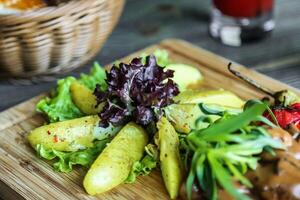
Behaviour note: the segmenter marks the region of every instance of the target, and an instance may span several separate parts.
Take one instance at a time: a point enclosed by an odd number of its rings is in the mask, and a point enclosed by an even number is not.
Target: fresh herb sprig
[[[267,108],[267,105],[262,102],[252,101],[245,105],[245,111],[238,115],[231,115],[224,113],[223,117],[204,130],[193,130],[183,141],[186,151],[187,161],[186,165],[190,169],[187,181],[186,187],[188,198],[191,199],[192,195],[192,188],[195,181],[205,193],[208,199],[217,200],[218,185],[223,188],[236,199],[246,200],[250,199],[246,195],[241,193],[233,184],[234,181],[238,181],[247,187],[252,187],[251,183],[244,175],[248,169],[256,170],[259,158],[258,154],[262,153],[265,149],[271,153],[275,153],[271,149],[284,149],[283,144],[278,140],[272,138],[264,128],[254,125],[253,122],[262,122],[275,127],[270,121],[261,116]]]

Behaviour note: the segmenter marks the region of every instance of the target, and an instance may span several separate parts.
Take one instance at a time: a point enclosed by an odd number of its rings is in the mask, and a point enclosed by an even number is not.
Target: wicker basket
[[[96,55],[115,26],[123,8],[124,0],[72,0],[55,7],[47,7],[15,15],[4,15],[0,16],[0,77],[29,77],[44,74],[53,74],[68,71],[82,65]]]

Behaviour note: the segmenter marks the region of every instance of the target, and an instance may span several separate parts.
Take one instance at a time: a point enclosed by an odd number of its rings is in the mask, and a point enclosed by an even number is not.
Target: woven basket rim
[[[81,66],[95,55],[101,48],[117,22],[123,9],[125,0],[71,0],[69,1],[59,1],[63,3],[58,6],[46,7],[22,13],[10,15],[0,15],[0,54],[1,58],[0,63],[0,78],[18,77],[27,78],[40,75],[52,75],[65,72]]]
[[[67,2],[57,6],[48,6],[31,10],[18,13],[7,14],[5,15],[0,15],[0,21],[1,25],[8,24],[24,23],[30,20],[35,20],[35,19],[39,21],[43,20],[47,20],[52,18],[59,17],[70,14],[79,12],[86,9],[91,7],[92,6],[100,4],[108,0],[71,0]]]

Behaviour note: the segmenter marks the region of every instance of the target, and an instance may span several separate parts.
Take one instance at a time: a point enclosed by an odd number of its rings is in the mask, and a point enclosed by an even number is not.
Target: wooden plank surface
[[[300,4],[299,0],[275,0],[275,16],[276,26],[274,31],[270,37],[264,40],[246,45],[242,47],[236,48],[225,46],[216,41],[209,36],[208,31],[209,18],[211,7],[211,0],[135,0],[126,0],[126,5],[122,16],[118,25],[108,40],[99,54],[81,69],[69,74],[78,76],[80,72],[87,71],[95,60],[104,65],[137,50],[171,37],[184,39],[198,46],[235,61],[244,65],[249,68],[253,68],[261,72],[300,89]],[[24,101],[43,92],[47,91],[55,85],[56,77],[42,77],[48,82],[42,82],[36,78],[32,83],[26,80],[18,81],[0,81],[0,111]]]
[[[45,123],[43,117],[34,111],[35,102],[42,97],[39,96],[1,113],[0,114],[0,195],[3,199],[12,200],[20,198],[31,199],[105,199],[109,200],[136,199],[168,199],[159,171],[154,171],[150,176],[144,177],[139,177],[135,184],[124,184],[104,194],[94,197],[86,195],[82,186],[82,180],[86,171],[83,169],[77,169],[68,174],[58,173],[54,172],[49,162],[39,159],[33,150],[26,141],[26,135],[32,129]],[[228,60],[218,56],[180,40],[175,40],[169,39],[122,59],[127,61],[143,52],[151,53],[155,49],[160,48],[168,51],[172,60],[192,65],[199,68],[206,78],[205,86],[212,88],[223,88],[234,92],[246,99],[251,98],[259,98],[264,95],[252,87],[237,79],[226,71],[226,67]],[[300,94],[299,90],[288,86],[270,78],[247,69],[242,66],[235,63],[235,67],[243,73],[255,79],[273,90],[277,90],[289,88]]]

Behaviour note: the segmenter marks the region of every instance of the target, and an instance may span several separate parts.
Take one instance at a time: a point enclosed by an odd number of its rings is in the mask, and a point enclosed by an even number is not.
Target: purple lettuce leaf
[[[134,121],[141,125],[146,126],[154,121],[158,121],[160,115],[156,113],[162,113],[161,109],[173,103],[173,97],[179,94],[179,90],[177,84],[170,79],[173,77],[174,71],[170,70],[165,70],[157,64],[155,56],[148,56],[144,65],[141,58],[134,58],[129,64],[121,63],[118,66],[114,65],[108,73],[107,71],[107,77],[106,81],[108,86],[107,90],[103,91],[100,86],[97,86],[94,92],[98,102],[99,103],[105,102],[105,106],[103,110],[99,115],[101,119],[100,126],[106,127],[110,124],[117,125],[122,125],[129,121]]]

